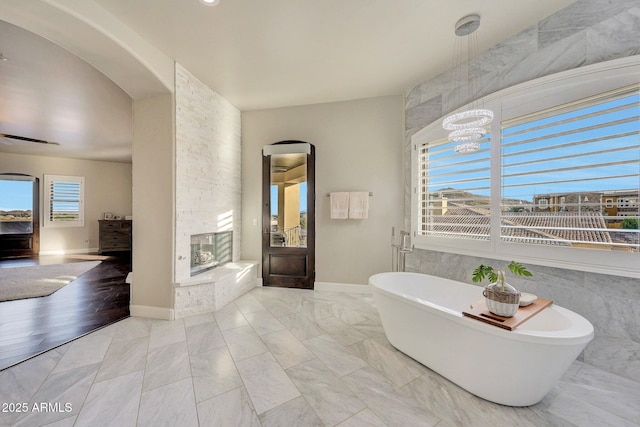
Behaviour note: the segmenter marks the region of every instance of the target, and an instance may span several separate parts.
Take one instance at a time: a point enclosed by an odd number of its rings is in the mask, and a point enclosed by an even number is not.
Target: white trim
[[[167,320],[175,320],[174,310],[168,308],[147,306],[131,305],[129,307],[131,317],[141,317],[154,319]]]
[[[263,146],[263,156],[275,155],[290,154],[305,154],[309,155],[311,152],[311,145],[308,143],[294,143],[290,144],[283,144],[269,145]]]
[[[341,292],[348,293],[367,294],[371,294],[371,290],[368,285],[354,284],[350,284],[327,282],[315,282],[314,289],[315,291],[324,292]]]
[[[55,250],[39,251],[39,255],[57,255],[78,254],[86,254],[97,253],[99,249],[97,248],[83,248],[81,249],[75,249]]]

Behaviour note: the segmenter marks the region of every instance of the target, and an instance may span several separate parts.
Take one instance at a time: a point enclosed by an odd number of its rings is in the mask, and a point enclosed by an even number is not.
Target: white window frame
[[[600,250],[571,247],[553,247],[546,245],[533,245],[505,242],[500,239],[500,215],[491,215],[491,239],[487,241],[439,238],[417,234],[418,216],[418,147],[430,141],[447,136],[441,125],[441,120],[437,120],[416,133],[411,137],[411,178],[412,182],[411,199],[411,226],[416,248],[498,259],[507,261],[513,259],[525,263],[640,278],[640,253],[609,252]],[[493,111],[491,154],[491,205],[499,207],[501,203],[501,166],[500,125],[504,121],[632,84],[637,84],[640,73],[640,57],[635,56],[583,67],[530,81],[497,92],[484,98],[485,107]]]
[[[55,228],[80,227],[84,227],[84,198],[84,194],[85,178],[77,176],[51,175],[44,175],[44,184],[43,223],[44,227]],[[52,194],[51,189],[54,182],[71,182],[79,184],[79,219],[71,221],[59,221],[51,220],[51,204]]]

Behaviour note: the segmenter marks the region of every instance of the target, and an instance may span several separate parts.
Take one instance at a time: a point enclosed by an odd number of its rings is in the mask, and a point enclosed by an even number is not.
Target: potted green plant
[[[513,317],[517,312],[520,301],[520,292],[510,285],[505,280],[505,269],[497,270],[493,266],[481,264],[472,272],[472,280],[477,283],[487,278],[490,283],[483,291],[487,307],[491,313],[505,317]],[[512,261],[505,267],[515,275],[527,277],[531,277],[532,273],[528,271],[526,267],[514,261]]]

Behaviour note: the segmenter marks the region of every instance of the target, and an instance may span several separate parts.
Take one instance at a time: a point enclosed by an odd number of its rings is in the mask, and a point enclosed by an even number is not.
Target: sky
[[[277,185],[271,185],[271,215],[277,215],[278,211],[278,189]],[[307,183],[305,182],[300,184],[300,195],[301,193],[300,210],[302,212],[307,212]]]
[[[21,181],[0,179],[0,210],[28,210],[32,209],[33,199],[32,187],[33,181]]]

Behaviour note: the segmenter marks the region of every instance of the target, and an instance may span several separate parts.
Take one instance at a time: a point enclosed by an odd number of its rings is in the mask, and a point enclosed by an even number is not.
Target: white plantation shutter
[[[51,175],[45,175],[45,220],[44,225],[51,227],[80,227],[84,225],[84,178],[82,177]]]
[[[490,133],[481,141],[481,149],[474,153],[459,154],[454,151],[455,144],[445,139],[426,142],[416,147],[418,159],[418,220],[417,235],[479,240],[490,240],[490,156],[489,143]]]
[[[637,252],[640,247],[638,230],[623,226],[624,218],[640,216],[638,193],[640,186],[640,95],[637,84],[502,122],[501,147],[501,184],[502,196],[500,236],[503,241],[534,244],[572,246]]]

